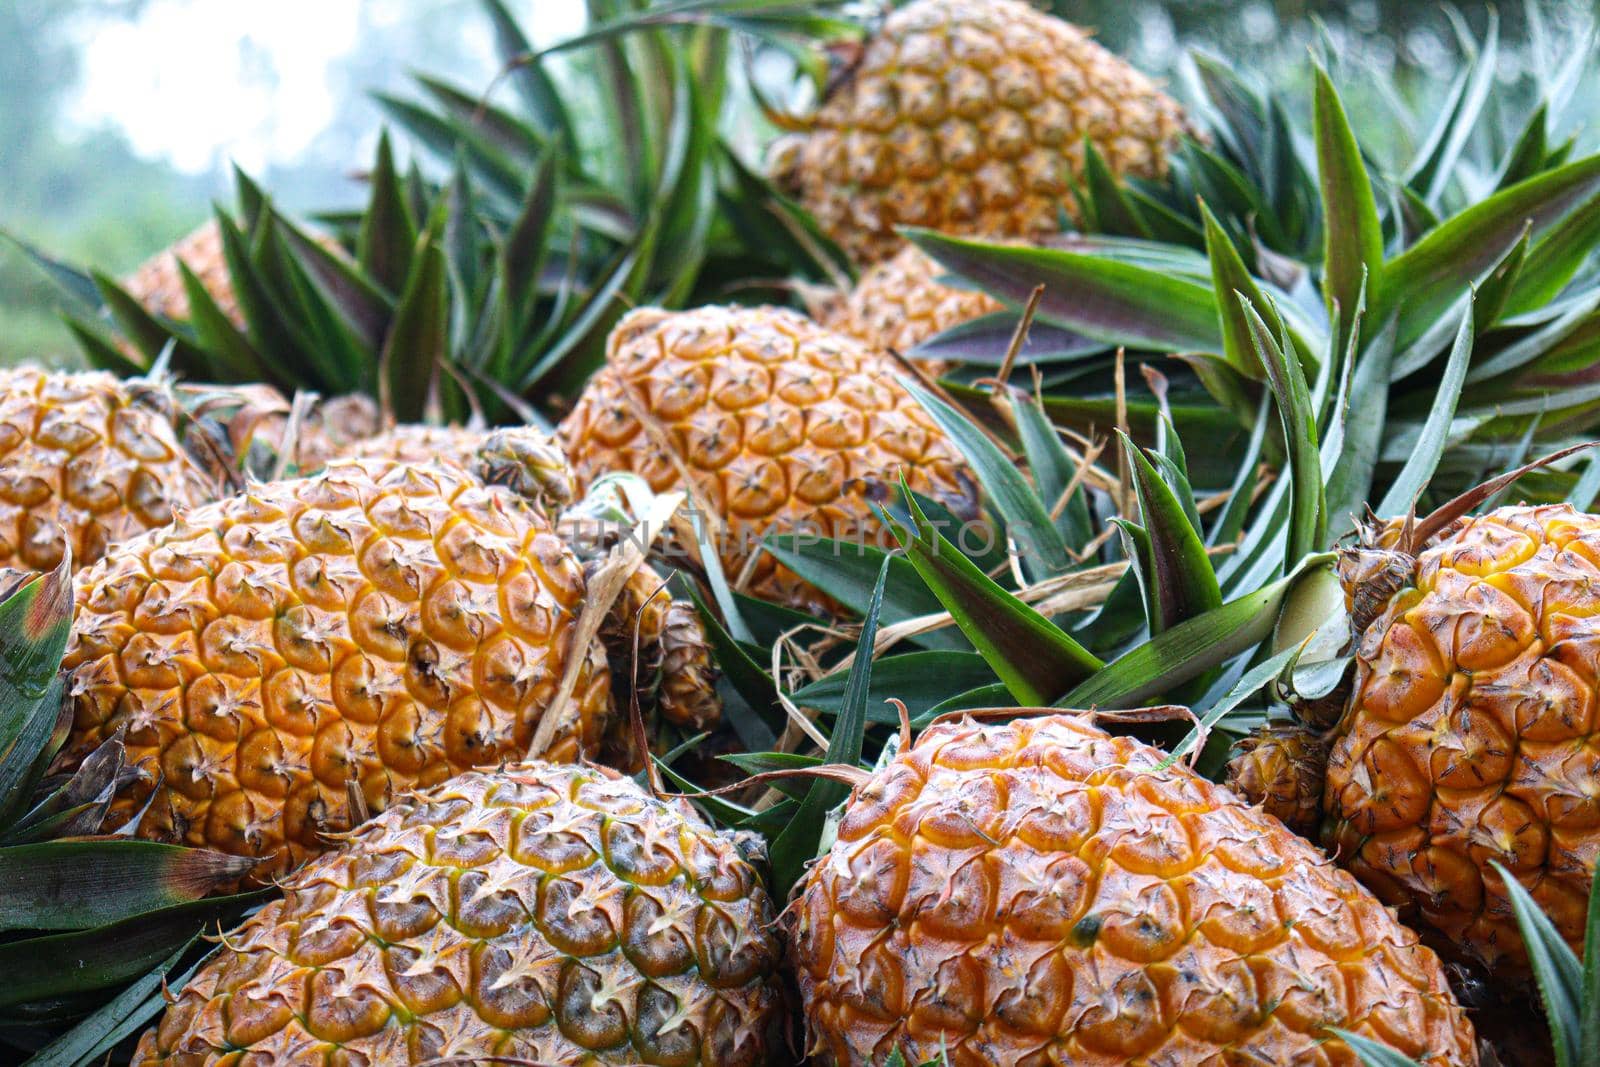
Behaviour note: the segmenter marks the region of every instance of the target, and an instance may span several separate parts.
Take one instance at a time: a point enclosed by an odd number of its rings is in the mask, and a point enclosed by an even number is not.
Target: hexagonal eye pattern
[[[1558,506],[1503,508],[1468,521],[1417,559],[1414,584],[1395,593],[1359,644],[1355,690],[1329,761],[1327,841],[1352,871],[1408,914],[1439,927],[1451,942],[1486,964],[1524,969],[1526,952],[1493,860],[1511,870],[1553,918],[1575,951],[1581,949],[1590,875],[1600,851],[1600,740],[1595,729],[1600,643],[1600,519]]]
[[[269,484],[188,514],[183,521],[121,545],[80,583],[74,635],[66,658],[75,717],[68,757],[78,759],[118,732],[146,777],[114,800],[110,826],[138,817],[141,835],[263,858],[253,878],[274,878],[327,846],[325,834],[349,828],[352,783],[376,812],[405,790],[435,784],[460,771],[524,755],[566,669],[584,586],[581,569],[541,516],[502,489],[486,489],[459,471],[368,462],[339,464],[315,478]],[[604,656],[587,652],[571,712],[555,728],[547,756],[569,760],[596,751],[611,713]]]
[[[1477,1063],[1473,1031],[1449,990],[1439,961],[1359,883],[1273,819],[1181,766],[1159,771],[1164,754],[1126,738],[1113,738],[1080,717],[1051,716],[993,726],[960,721],[935,726],[854,795],[830,852],[811,870],[794,913],[793,950],[808,1023],[810,1052],[823,1064],[879,1064],[896,1048],[909,1064],[947,1054],[957,1067],[1068,1063],[1352,1063],[1354,1055],[1324,1032],[1329,1025],[1368,1035],[1430,1065]]]
[[[961,516],[977,513],[977,487],[953,445],[894,378],[902,370],[891,360],[786,309],[708,307],[685,312],[635,311],[611,334],[607,364],[591,381],[559,431],[581,486],[614,470],[630,470],[648,479],[658,492],[691,484],[695,503],[716,515],[708,528],[719,536],[721,563],[730,580],[759,596],[816,611],[830,606],[825,597],[757,547],[769,526],[872,545],[890,537],[877,522],[868,502],[890,499],[902,474],[912,489],[940,500]]]
[[[448,1057],[502,1056],[537,1062],[755,1067],[779,1057],[784,1007],[771,901],[730,837],[713,832],[696,815],[649,797],[633,783],[599,771],[529,762],[490,772],[469,772],[395,805],[286,881],[284,893],[232,935],[141,1041],[133,1061],[141,1067],[229,1062],[403,1064]]]

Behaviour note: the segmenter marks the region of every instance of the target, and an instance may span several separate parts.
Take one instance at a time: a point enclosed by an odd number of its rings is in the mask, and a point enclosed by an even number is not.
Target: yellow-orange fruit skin
[[[345,458],[379,460],[421,464],[436,461],[448,462],[463,469],[470,469],[478,447],[484,439],[484,432],[457,426],[435,426],[423,424],[400,424],[375,435],[345,444],[341,453]]]
[[[1600,854],[1600,740],[1596,724],[1596,684],[1600,672],[1600,518],[1557,506],[1503,508],[1470,520],[1418,556],[1411,579],[1389,595],[1357,644],[1355,686],[1328,763],[1325,838],[1330,850],[1382,898],[1443,933],[1445,941],[1489,967],[1526,968],[1526,955],[1504,886],[1489,862],[1498,860],[1526,887],[1575,950],[1580,952],[1593,867]]]
[[[609,337],[607,358],[559,429],[581,489],[610,471],[633,471],[659,492],[688,485],[695,504],[712,513],[711,530],[723,528],[718,549],[728,580],[758,596],[810,610],[826,610],[829,601],[758,547],[766,532],[795,532],[875,545],[893,541],[870,507],[896,498],[901,475],[912,490],[937,498],[960,517],[977,514],[977,486],[952,444],[895,378],[901,369],[889,358],[785,309],[706,307],[679,313],[644,308],[626,315]]]
[[[889,259],[866,270],[846,299],[833,307],[829,316],[821,321],[873,347],[907,353],[931,337],[969,321],[1003,310],[1003,304],[980,291],[948,285],[940,280],[944,270],[918,248],[909,245]]]
[[[282,896],[247,921],[177,995],[158,1024],[143,1035],[132,1062],[138,1067],[245,1067],[300,1064],[383,1067],[429,1062],[492,1063],[491,1056],[576,1067],[636,1063],[741,1067],[783,1063],[784,1002],[771,901],[730,835],[714,832],[691,809],[666,804],[604,769],[525,763],[490,772],[469,772],[397,804],[288,880]]]
[[[128,386],[106,373],[60,373],[25,367],[0,370],[0,565],[38,571],[54,569],[70,546],[75,569],[83,569],[100,558],[109,545],[172,521],[175,514],[215,498],[215,487],[185,452],[169,419],[137,402]]]
[[[1091,40],[1084,31],[1015,0],[917,0],[891,11],[865,46],[858,63],[827,96],[802,140],[788,143],[773,167],[830,236],[857,262],[872,263],[893,255],[904,243],[895,226],[921,226],[954,233],[1022,236],[1059,231],[1061,215],[1075,210],[1068,179],[1083,172],[1086,141],[1093,144],[1115,175],[1160,178],[1167,172],[1168,153],[1183,121],[1181,109],[1142,74]]]
[[[987,725],[964,721],[936,724],[853,794],[831,850],[809,872],[796,908],[792,949],[815,1063],[879,1065],[897,1048],[908,1064],[947,1056],[952,1067],[1275,1064],[1356,1066],[1356,1055],[1325,1028],[1339,1027],[1377,1040],[1434,1067],[1478,1063],[1473,1030],[1449,989],[1439,959],[1354,879],[1276,821],[1179,765],[1163,769],[1164,753],[1126,738],[1113,738],[1081,717],[1060,715]]]
[[[65,666],[75,725],[64,756],[68,766],[118,731],[145,777],[116,796],[106,824],[113,828],[137,817],[140,835],[262,858],[255,879],[278,876],[327,846],[325,835],[351,826],[350,782],[372,810],[382,810],[398,793],[528,753],[572,656],[585,656],[570,705],[562,705],[543,755],[565,761],[596,751],[612,711],[606,660],[598,642],[583,650],[572,647],[584,593],[581,567],[545,519],[510,493],[446,468],[351,462],[311,478],[271,483],[189,513],[182,522],[123,544],[81,579]]]
[[[242,327],[244,320],[232,283],[224,249],[222,234],[215,219],[211,219],[147,260],[122,282],[123,288],[154,314],[176,321],[187,321],[190,317],[190,307],[179,264],[187,266],[224,315],[236,326]]]

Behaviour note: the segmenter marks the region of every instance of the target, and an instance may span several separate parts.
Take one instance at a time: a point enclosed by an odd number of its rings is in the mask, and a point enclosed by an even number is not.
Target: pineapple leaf
[[[1286,593],[1304,568],[1328,561],[1329,555],[1309,556],[1287,576],[1183,623],[1139,645],[1103,668],[1053,704],[1059,707],[1132,708],[1199,676],[1236,655],[1256,647],[1271,631]]]
[[[913,519],[909,527],[889,521],[913,565],[976,649],[1022,705],[1043,705],[1103,667],[1102,662],[1042,615],[997,585],[938,532],[902,484],[902,494]]]
[[[779,703],[777,685],[767,672],[707,607],[694,584],[685,582],[682,589],[694,603],[702,621],[717,664],[724,676],[754,715],[728,714],[730,724],[747,751],[761,751],[772,748],[788,721]]]
[[[1214,291],[1221,296],[1217,303],[1225,357],[1229,366],[1245,378],[1258,382],[1265,379],[1265,373],[1251,340],[1249,324],[1244,311],[1244,300],[1258,306],[1265,306],[1265,299],[1244,265],[1232,240],[1225,232],[1207,204],[1202,199],[1200,209],[1205,229],[1206,248],[1211,265]]]
[[[1164,351],[1222,351],[1215,300],[1207,286],[1169,272],[1103,256],[1050,249],[991,245],[919,229],[904,229],[904,234],[947,268],[1015,306],[1025,305],[1036,285],[1046,285],[1038,310],[1039,316],[1059,326],[1112,345]]]
[[[1084,157],[1084,179],[1083,194],[1087,205],[1091,208],[1095,229],[1101,232],[1146,238],[1153,236],[1137,207],[1128,198],[1124,186],[1120,184],[1092,140],[1086,136],[1083,141]]]
[[[72,612],[71,560],[68,556],[53,570],[30,580],[0,602],[0,762],[0,767],[9,768],[15,758],[24,764],[31,763],[35,752],[23,750],[18,743],[30,732],[29,725],[42,718],[53,724],[57,709],[42,707],[58,677],[58,669],[70,632]],[[0,800],[8,795],[0,788]],[[4,786],[12,783],[0,777]]]
[[[1582,474],[1567,497],[1567,502],[1571,504],[1576,511],[1589,512],[1596,498],[1600,493],[1600,451],[1591,454]]]
[[[1422,1067],[1415,1060],[1395,1050],[1391,1046],[1385,1045],[1366,1037],[1339,1028],[1329,1027],[1328,1032],[1336,1035],[1346,1043],[1354,1051],[1364,1067]]]
[[[902,700],[908,708],[914,727],[921,727],[931,710],[949,699],[951,692],[963,692],[993,684],[994,673],[982,656],[971,652],[939,651],[919,651],[882,657],[874,667],[867,707],[868,720],[876,725],[898,725],[898,713],[885,702],[891,697]],[[847,689],[848,673],[835,671],[793,692],[790,697],[795,703],[831,715],[840,714]]]
[[[1316,421],[1307,384],[1298,359],[1289,358],[1254,307],[1246,307],[1246,313],[1258,354],[1267,372],[1277,406],[1289,457],[1290,510],[1284,559],[1290,562],[1321,548],[1326,540],[1327,521],[1325,491],[1321,468]]]
[[[1035,484],[1036,495],[1054,514],[1059,508],[1059,516],[1054,523],[1066,543],[1080,553],[1094,536],[1093,521],[1088,508],[1087,494],[1081,486],[1073,491],[1072,497],[1063,504],[1062,498],[1076,473],[1077,465],[1065,447],[1037,401],[1025,393],[1011,391],[1009,408]]]
[[[1143,453],[1123,432],[1118,432],[1133,480],[1147,541],[1140,547],[1145,550],[1147,598],[1154,610],[1149,619],[1151,634],[1158,634],[1183,621],[1221,606],[1222,598],[1213,566],[1200,537],[1175,494]]]
[[[1582,984],[1579,993],[1580,1017],[1577,1038],[1577,1063],[1600,1063],[1600,876],[1592,879],[1586,918],[1583,958]],[[1600,874],[1600,865],[1597,866],[1596,874]]]
[[[868,721],[867,708],[875,656],[875,641],[889,568],[887,558],[879,572],[863,623],[839,712],[829,739],[826,762],[854,767],[861,761]],[[816,856],[822,827],[828,812],[848,798],[849,790],[843,783],[820,779],[812,782],[796,816],[771,844],[770,857],[774,888],[781,899],[799,879],[808,863]]]
[[[0,226],[0,238],[10,242],[31,262],[54,283],[55,287],[74,305],[76,310],[85,313],[97,311],[103,304],[97,287],[91,275],[45,253],[41,249],[5,228]]]
[[[400,292],[405,286],[417,237],[416,225],[401,188],[388,133],[386,129],[380,133],[376,159],[369,181],[371,191],[367,209],[362,215],[356,246],[358,262],[362,270],[390,292]]]
[[[768,535],[763,547],[782,564],[854,612],[864,614],[871,601],[876,575],[887,565],[890,576],[882,598],[881,621],[890,625],[943,611],[940,601],[926,586],[909,560],[872,545],[846,542],[797,533]],[[926,647],[962,649],[969,647],[959,633],[947,627],[909,638]]]
[[[531,45],[502,0],[479,0],[493,26],[497,52],[509,80],[522,99],[535,127],[552,133],[564,158],[576,160],[578,147],[571,120],[559,93],[548,74],[533,55]]]
[[[1392,315],[1387,324],[1372,338],[1358,359],[1353,351],[1347,353],[1347,365],[1353,368],[1343,414],[1344,443],[1326,488],[1330,530],[1337,536],[1354,529],[1364,516],[1364,510],[1371,497],[1375,471],[1386,425],[1397,320]],[[1352,346],[1358,341],[1361,328],[1358,324],[1352,331]]]
[[[87,361],[93,367],[113,373],[120,377],[134,377],[144,372],[147,367],[131,359],[114,345],[104,339],[97,328],[68,314],[63,314],[62,321],[82,350]]]
[[[57,841],[0,848],[0,930],[63,930],[98,926],[199,899],[227,883],[239,879],[255,865],[252,859],[136,839],[117,839]]]
[[[206,365],[205,355],[169,325],[159,320],[115,281],[105,274],[95,271],[91,273],[103,301],[123,333],[143,355],[148,363],[155,362],[170,343],[173,347],[171,362],[174,370],[186,373],[203,372]]]
[[[75,1067],[90,1063],[140,1028],[167,1005],[162,995],[167,989],[166,977],[198,939],[198,934],[182,944],[166,958],[100,1008],[79,1022],[24,1062],[23,1067]],[[188,973],[171,984],[171,990],[180,991],[187,982]]]
[[[898,381],[952,440],[971,466],[987,498],[1006,524],[1009,535],[1017,544],[1022,564],[1026,572],[1039,578],[1062,574],[1073,567],[1072,557],[1044,502],[1011,460],[961,412],[905,376]]]
[[[1437,208],[1487,99],[1496,73],[1499,36],[1498,13],[1491,7],[1489,11],[1489,25],[1481,49],[1476,50],[1464,27],[1457,21],[1458,37],[1469,59],[1448,97],[1449,103],[1440,110],[1440,117],[1404,180],[1407,187],[1417,193],[1432,208]]]
[[[187,265],[180,262],[178,266],[188,305],[190,323],[205,354],[206,378],[223,381],[248,381],[265,379],[284,380],[282,373],[270,374],[260,356],[222,311],[200,280]]]
[[[1474,343],[1474,311],[1470,297],[1440,381],[1431,411],[1405,465],[1392,482],[1377,510],[1380,516],[1399,516],[1405,514],[1431,480],[1446,447]]]
[[[1529,956],[1529,960],[1547,1015],[1558,1067],[1581,1067],[1591,1061],[1582,1058],[1578,1042],[1585,1028],[1583,994],[1585,985],[1582,965],[1553,923],[1515,876],[1497,861],[1490,860],[1510,901]]]
[[[997,368],[1005,362],[1016,331],[1017,317],[1012,311],[1002,311],[964,322],[922,341],[905,354],[913,360],[940,360]],[[1018,354],[1015,361],[1018,366],[1077,361],[1107,352],[1109,345],[1057,326],[1036,321],[1031,327],[1024,351]]]
[[[272,216],[274,234],[279,240],[281,249],[326,301],[327,305],[360,340],[366,351],[379,349],[394,312],[391,296],[381,290],[355,266],[308,236],[286,217],[275,212]]]
[[[1323,283],[1330,319],[1337,316],[1339,338],[1349,337],[1364,288],[1369,302],[1377,305],[1385,288],[1382,233],[1370,179],[1341,101],[1326,71],[1319,64],[1315,70],[1314,125],[1323,207],[1324,243]]]
[[[448,356],[449,293],[443,252],[439,247],[436,227],[430,223],[411,259],[411,269],[380,355],[380,394],[383,409],[402,422],[422,421],[431,390],[439,380],[439,373]]]

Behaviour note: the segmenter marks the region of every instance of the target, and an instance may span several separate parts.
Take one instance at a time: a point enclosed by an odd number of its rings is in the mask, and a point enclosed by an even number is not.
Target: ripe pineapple
[[[40,571],[54,569],[70,546],[75,567],[91,565],[115,542],[172,521],[176,513],[216,498],[216,486],[184,451],[158,388],[124,383],[105,373],[60,373],[25,367],[0,370],[0,565]]]
[[[984,726],[969,720],[936,724],[854,793],[831,850],[809,873],[796,912],[793,948],[809,1031],[809,1051],[823,1064],[880,1064],[896,1049],[912,1064],[947,1055],[950,1065],[1171,1063],[1356,1064],[1356,1057],[1327,1027],[1348,1029],[1433,1065],[1478,1063],[1472,1028],[1454,998],[1438,959],[1356,881],[1282,826],[1179,765],[1160,770],[1165,754],[1126,738],[1113,738],[1078,716],[1055,715]]]
[[[369,437],[349,442],[340,453],[347,458],[380,459],[406,463],[422,463],[438,460],[462,466],[470,465],[478,447],[485,436],[484,432],[457,426],[436,426],[421,424],[401,424]]]
[[[618,469],[639,473],[659,492],[688,482],[695,500],[724,524],[718,551],[730,582],[755,594],[810,610],[826,610],[826,598],[757,548],[763,533],[796,529],[849,542],[886,537],[869,504],[890,500],[901,474],[912,489],[939,499],[959,516],[977,513],[977,489],[957,450],[896,381],[893,362],[784,309],[707,307],[678,313],[646,308],[626,315],[609,337],[607,365],[595,375],[559,429],[581,488]]]
[[[1321,733],[1298,724],[1281,723],[1263,727],[1235,743],[1233,757],[1226,767],[1226,780],[1230,789],[1278,819],[1297,834],[1313,838],[1320,826],[1328,747]]]
[[[1560,506],[1502,508],[1462,524],[1405,566],[1403,553],[1361,550],[1340,571],[1346,582],[1400,573],[1374,596],[1356,583],[1346,586],[1352,604],[1375,602],[1374,620],[1358,636],[1353,694],[1336,731],[1328,768],[1325,840],[1347,866],[1379,895],[1441,931],[1449,942],[1486,965],[1520,969],[1527,960],[1505,887],[1488,863],[1498,861],[1515,874],[1574,949],[1581,946],[1593,868],[1600,855],[1600,736],[1596,732],[1595,689],[1600,680],[1600,624],[1593,590],[1600,581],[1600,518]]]
[[[891,257],[904,243],[895,226],[922,226],[955,233],[1018,236],[1058,231],[1060,215],[1074,211],[1068,177],[1082,173],[1087,139],[1118,176],[1162,177],[1183,119],[1181,111],[1153,82],[1089,39],[1086,32],[1014,0],[916,0],[890,13],[843,78],[828,94],[799,141],[779,142],[772,169],[847,253],[863,264]]]
[[[545,515],[518,496],[447,465],[418,466],[371,460],[337,463],[316,477],[259,485],[120,546],[82,577],[66,669],[75,718],[67,765],[121,730],[131,764],[142,764],[146,776],[112,801],[110,825],[137,821],[139,834],[263,858],[255,877],[276,877],[326,846],[323,835],[352,825],[350,788],[359,788],[367,807],[379,811],[405,790],[433,785],[465,769],[533,753],[564,761],[596,754],[612,714],[607,662],[600,644],[574,649],[575,621],[586,597],[582,567]],[[551,706],[573,656],[583,657],[570,701]],[[485,481],[517,481],[490,468]]]
[[[286,882],[283,894],[225,940],[221,953],[195,976],[137,1048],[135,1066],[270,1063],[414,1064],[446,1057],[505,1057],[548,1063],[752,1065],[782,1061],[783,1003],[771,901],[731,835],[713,832],[689,806],[664,803],[606,770],[525,763],[490,772],[469,772],[426,792],[408,796]]]
[[[244,321],[232,284],[225,255],[222,236],[215,219],[210,219],[172,245],[149,258],[121,283],[123,288],[154,314],[176,321],[187,321],[190,317],[188,299],[178,265],[180,261],[192,271],[221,310],[234,325],[242,328]]]
[[[868,269],[846,298],[818,319],[826,325],[856,338],[870,347],[907,352],[934,335],[980,317],[1003,310],[1003,305],[981,291],[952,287],[939,280],[944,269],[917,247],[908,245],[891,258]]]

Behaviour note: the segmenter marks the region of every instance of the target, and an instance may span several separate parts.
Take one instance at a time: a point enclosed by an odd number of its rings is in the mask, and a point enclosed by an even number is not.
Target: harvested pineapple
[[[1149,79],[1091,40],[1084,31],[1015,0],[917,0],[891,12],[809,122],[807,133],[774,149],[772,170],[851,257],[865,264],[887,259],[904,245],[896,226],[921,226],[954,233],[1023,236],[1059,231],[1061,215],[1074,211],[1068,181],[1083,172],[1086,142],[1093,144],[1115,175],[1161,178],[1184,115]]]
[[[902,474],[913,490],[932,496],[962,517],[977,513],[977,487],[954,446],[893,377],[899,368],[889,359],[784,309],[707,307],[677,314],[649,308],[628,314],[609,337],[607,364],[593,379],[559,429],[581,487],[617,470],[637,472],[658,492],[683,485],[708,513],[729,582],[763,597],[813,610],[826,610],[826,598],[758,548],[766,532],[802,530],[815,535],[874,544],[882,529],[870,505],[890,499]]]
[[[62,373],[24,367],[0,370],[0,565],[42,572],[55,568],[70,548],[75,568],[93,564],[116,542],[168,523],[185,510],[216,499],[216,482],[193,461],[180,442],[172,409],[160,387],[120,381],[106,373]]]
[[[613,712],[606,656],[598,640],[578,649],[575,622],[586,598],[583,568],[545,514],[516,493],[484,482],[504,482],[537,498],[548,483],[548,470],[504,470],[525,454],[548,455],[543,436],[527,430],[496,434],[503,447],[485,450],[480,479],[452,466],[368,461],[337,463],[316,477],[259,485],[122,545],[84,576],[78,590],[76,623],[65,662],[76,722],[66,752],[68,765],[119,732],[144,778],[112,801],[110,826],[136,821],[139,834],[261,858],[256,878],[276,877],[327,846],[324,835],[352,826],[356,793],[374,811],[407,790],[436,784],[461,771],[532,753],[561,761],[597,754]],[[503,445],[517,436],[537,438],[527,450]]]
[[[187,321],[190,317],[189,303],[179,263],[191,271],[225,316],[236,326],[242,326],[244,321],[229,271],[221,233],[215,220],[209,219],[193,231],[148,259],[123,281],[124,289],[154,314],[176,321]]]
[[[954,287],[941,281],[942,267],[919,249],[909,245],[889,259],[868,269],[846,297],[832,305],[827,313],[818,318],[825,324],[859,340],[873,348],[909,352],[922,342],[958,325],[1004,309],[1001,303],[979,290]]]
[[[467,774],[401,801],[287,881],[283,895],[227,938],[220,954],[191,981],[137,1048],[135,1065],[318,1062],[412,1064],[448,1057],[517,1057],[520,1063],[748,1065],[783,1061],[784,1004],[771,902],[733,835],[714,832],[692,809],[655,800],[632,782],[598,768],[570,768],[535,762]]]
[[[1329,1028],[1347,1029],[1432,1065],[1478,1063],[1473,1030],[1447,985],[1441,963],[1359,883],[1282,826],[1179,765],[1163,769],[1164,753],[1125,738],[1113,738],[1079,716],[1054,715],[986,726],[967,720],[938,723],[855,790],[832,848],[807,876],[796,912],[793,947],[809,1032],[809,1051],[821,1064],[877,1064],[898,1050],[907,1064],[945,1057],[951,1065],[1253,1062],[1355,1064],[1355,1055]]]

